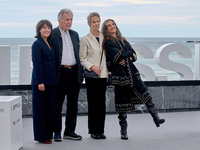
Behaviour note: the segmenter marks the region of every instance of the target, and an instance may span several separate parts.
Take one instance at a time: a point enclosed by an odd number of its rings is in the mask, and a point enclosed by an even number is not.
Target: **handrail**
[[[184,81],[144,81],[144,83],[145,83],[147,87],[151,87],[166,86],[196,86],[200,85],[200,80],[188,80]],[[12,89],[13,90],[30,90],[32,89],[31,85],[0,85],[0,90]],[[87,85],[83,84],[82,83],[81,88],[86,88],[86,86]]]

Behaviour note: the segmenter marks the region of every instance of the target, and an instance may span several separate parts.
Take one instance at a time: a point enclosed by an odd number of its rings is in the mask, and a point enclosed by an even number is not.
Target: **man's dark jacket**
[[[52,41],[52,45],[55,52],[56,71],[57,75],[57,80],[59,77],[60,68],[62,57],[62,53],[63,47],[61,34],[58,26],[56,29],[55,27],[52,31],[53,36]],[[82,83],[83,79],[83,70],[82,66],[80,62],[79,55],[79,36],[77,32],[73,30],[70,29],[69,32],[73,45],[75,57],[77,63],[78,71],[78,82],[81,83]]]

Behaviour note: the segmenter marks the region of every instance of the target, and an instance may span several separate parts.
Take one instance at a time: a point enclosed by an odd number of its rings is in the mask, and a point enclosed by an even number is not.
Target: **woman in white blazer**
[[[106,137],[104,133],[105,117],[106,114],[105,101],[106,86],[107,80],[107,70],[105,53],[102,48],[102,46],[103,36],[99,30],[100,28],[100,15],[95,12],[91,12],[87,18],[88,24],[90,27],[90,32],[85,36],[81,38],[80,47],[80,54],[79,52],[80,57],[81,65],[90,72],[93,72],[99,76],[99,78],[87,78],[87,76],[85,76],[86,87],[87,89],[88,111],[88,124],[89,134],[91,134],[91,137],[95,139],[106,139]]]

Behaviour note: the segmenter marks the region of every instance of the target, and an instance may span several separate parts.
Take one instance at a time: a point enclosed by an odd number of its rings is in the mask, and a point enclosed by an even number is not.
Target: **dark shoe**
[[[158,128],[159,127],[161,123],[162,125],[165,121],[165,119],[160,119],[160,118],[157,113],[155,106],[152,100],[151,98],[146,104],[147,108],[147,109],[153,118],[154,122]]]
[[[119,113],[118,119],[119,117],[119,123],[121,127],[121,132],[120,130],[121,135],[121,139],[126,140],[128,140],[127,129],[128,124],[126,120],[127,118],[127,113]]]
[[[68,135],[63,135],[63,139],[67,139],[76,140],[81,140],[82,138],[82,136],[75,134],[77,133],[72,132]]]
[[[106,139],[106,135],[103,133],[100,134],[100,139]]]
[[[159,127],[161,123],[162,125],[165,121],[165,119],[160,119],[157,121],[154,120],[155,123],[157,127]]]
[[[157,113],[153,114],[152,113],[153,120],[157,127],[161,126],[159,125],[162,124],[165,122],[165,119],[160,119],[160,118]]]
[[[49,140],[42,141],[38,141],[41,143],[48,144],[52,144],[52,141],[48,139]]]
[[[97,132],[97,134],[91,134],[91,138],[96,139],[100,139],[100,136]]]
[[[127,127],[121,127],[121,132],[120,130],[121,134],[121,139],[126,140],[128,140],[127,129]]]
[[[55,134],[54,132],[54,140],[55,142],[59,142],[62,141],[61,134],[60,132],[56,132]]]

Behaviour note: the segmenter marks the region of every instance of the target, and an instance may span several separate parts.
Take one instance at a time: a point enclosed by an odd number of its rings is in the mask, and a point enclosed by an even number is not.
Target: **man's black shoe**
[[[68,135],[63,135],[63,139],[67,139],[76,140],[81,140],[82,138],[82,136],[75,134],[77,133],[72,132]]]
[[[61,134],[60,132],[56,132],[55,134],[54,132],[54,140],[55,142],[59,142],[62,141]]]

